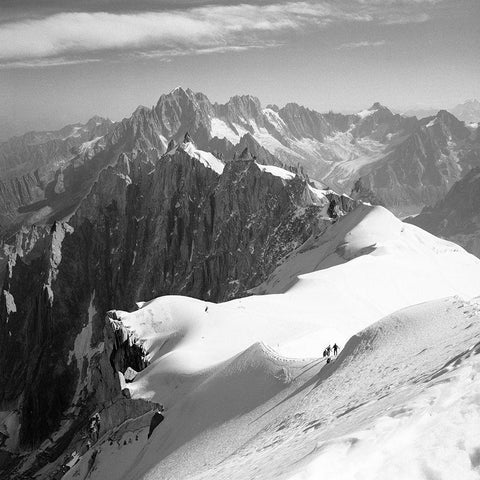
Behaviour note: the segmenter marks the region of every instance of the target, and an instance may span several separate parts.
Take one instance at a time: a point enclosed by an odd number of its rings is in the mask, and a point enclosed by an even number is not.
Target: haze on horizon
[[[415,106],[448,108],[467,99],[480,97],[480,63],[478,59],[480,4],[477,0],[362,0],[313,1],[259,0],[239,4],[229,0],[139,0],[133,5],[126,0],[40,0],[3,0],[0,7],[0,140],[26,131],[57,128],[98,114],[116,120],[129,115],[139,104],[153,105],[161,94],[181,85],[207,94],[212,101],[225,102],[231,95],[248,93],[259,97],[263,104],[294,101],[320,111],[358,111],[378,101],[394,109],[402,110]]]

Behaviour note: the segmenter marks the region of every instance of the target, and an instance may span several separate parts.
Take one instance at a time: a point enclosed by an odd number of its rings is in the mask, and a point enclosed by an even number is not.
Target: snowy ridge
[[[315,479],[319,472],[331,472],[332,464],[345,466],[337,478],[375,478],[393,474],[393,478],[425,478],[422,461],[432,467],[440,460],[433,448],[443,425],[452,429],[453,438],[461,438],[461,429],[467,429],[469,443],[464,450],[475,458],[475,443],[471,419],[480,419],[479,409],[466,416],[478,391],[478,383],[468,373],[480,372],[474,338],[480,334],[479,307],[475,301],[465,302],[480,294],[480,261],[459,247],[399,221],[382,207],[361,206],[338,221],[323,236],[313,237],[284,261],[254,296],[217,304],[179,296],[164,296],[144,304],[136,313],[116,312],[123,324],[145,341],[151,364],[128,385],[132,397],[164,403],[167,416],[148,442],[145,429],[137,433],[138,439],[119,446],[100,446],[89,479],[105,478],[111,470],[117,472],[115,478],[154,480],[162,478],[229,479],[259,478],[270,479],[281,472],[289,479]],[[423,414],[431,397],[458,399],[453,424],[440,400],[431,420]],[[328,366],[320,355],[326,344],[347,344],[338,358]],[[410,462],[396,461],[402,434],[413,444],[405,450]],[[74,478],[92,460],[87,454],[65,478]],[[458,466],[465,478],[474,478],[471,464]],[[449,454],[458,450],[458,443],[450,442],[447,447]],[[439,384],[437,379],[446,375],[453,380]],[[459,354],[463,360],[451,363]]]
[[[364,119],[374,114],[377,110],[373,109],[365,109],[355,114],[358,116],[362,119]]]
[[[281,178],[286,181],[291,180],[296,176],[294,173],[284,169],[280,167],[269,165],[264,165],[256,163],[259,169],[270,174]]]
[[[223,172],[224,166],[223,162],[218,159],[212,154],[209,152],[202,151],[197,149],[195,145],[191,141],[186,143],[182,144],[182,149],[189,155],[193,158],[197,160],[205,166],[213,170],[220,175]]]

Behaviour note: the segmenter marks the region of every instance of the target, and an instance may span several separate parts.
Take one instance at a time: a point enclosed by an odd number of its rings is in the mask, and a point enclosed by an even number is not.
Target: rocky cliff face
[[[14,241],[4,243],[0,260],[3,293],[0,297],[0,411],[7,412],[0,420],[7,436],[0,453],[5,460],[4,472],[11,478],[28,478],[45,466],[44,479],[60,475],[72,451],[87,448],[84,432],[94,413],[99,412],[113,422],[112,408],[122,412],[117,421],[139,417],[154,406],[130,401],[123,374],[130,368],[138,371],[148,363],[148,354],[107,313],[113,306],[125,310],[133,308],[136,301],[176,293],[217,301],[242,295],[265,279],[283,257],[311,236],[327,229],[337,216],[355,207],[355,202],[346,197],[313,188],[304,177],[287,171],[262,169],[247,151],[237,159],[226,162],[221,175],[203,163],[201,155],[189,141],[173,148],[162,156],[157,149],[136,150],[121,154],[115,164],[104,169],[68,223],[56,222],[50,226],[35,226],[17,233]]]
[[[462,246],[471,253],[480,257],[480,168],[473,169],[452,187],[445,198],[432,207],[425,208],[418,216],[406,219],[407,222],[414,224],[436,235],[452,241]]]

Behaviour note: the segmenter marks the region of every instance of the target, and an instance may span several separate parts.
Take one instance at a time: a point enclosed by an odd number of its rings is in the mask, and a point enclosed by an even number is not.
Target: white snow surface
[[[192,142],[188,142],[183,144],[182,145],[183,150],[189,155],[207,167],[210,168],[220,175],[223,171],[224,167],[224,163],[220,160],[215,157],[212,153],[199,150]]]
[[[104,137],[102,136],[97,136],[91,140],[82,143],[79,148],[79,152],[82,154],[86,153],[96,146],[96,143]]]
[[[9,291],[3,290],[3,292],[5,300],[5,306],[7,314],[7,316],[12,313],[15,313],[17,310],[14,298],[12,294]]]
[[[220,139],[226,138],[229,141],[234,145],[238,144],[241,137],[230,128],[224,120],[214,117],[211,120],[211,133],[210,131],[212,137],[217,137]]]
[[[378,110],[372,109],[366,109],[357,113],[358,116],[362,119],[363,119],[370,116]]]
[[[296,175],[292,172],[276,166],[259,164],[255,164],[264,172],[266,172],[279,177],[283,179],[284,180],[292,180]]]
[[[479,479],[480,467],[480,355],[480,308],[474,298],[480,294],[480,261],[459,247],[402,222],[382,207],[361,206],[340,220],[323,235],[310,240],[284,260],[267,281],[255,290],[257,295],[218,304],[177,296],[167,296],[143,303],[137,312],[117,312],[124,324],[144,340],[152,363],[128,385],[133,397],[150,399],[165,404],[166,417],[147,442],[146,430],[125,433],[125,441],[110,445],[107,438],[100,440],[92,469],[89,452],[63,478],[90,479],[273,479],[306,480],[322,478],[357,479]],[[335,342],[344,347],[339,357],[328,366],[320,355],[325,347]]]

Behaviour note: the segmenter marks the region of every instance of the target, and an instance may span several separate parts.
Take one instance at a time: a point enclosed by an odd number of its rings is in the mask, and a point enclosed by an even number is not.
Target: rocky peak
[[[247,145],[243,150],[238,157],[239,160],[249,160],[253,159],[248,147]]]
[[[258,98],[251,95],[235,95],[229,99],[228,105],[229,104],[244,112],[253,114],[257,114],[261,109],[261,104]]]
[[[459,120],[452,114],[446,110],[440,110],[434,118],[430,120],[429,125],[436,127],[437,132],[442,132],[446,140],[452,136],[458,139],[465,139],[470,136],[470,132],[463,122]]]
[[[228,102],[224,105],[220,105],[216,104],[217,111],[220,117],[225,117],[228,121],[242,124],[247,123],[249,119],[262,120],[262,108],[259,99],[250,95],[238,95],[230,98]]]
[[[214,114],[213,106],[205,95],[195,93],[189,89],[185,90],[179,87],[168,94],[162,95],[154,108],[154,117],[160,134],[167,138],[174,138],[178,141],[181,141],[181,132],[187,130],[191,132],[198,138],[204,140],[208,137],[208,131],[210,124],[210,119]]]
[[[177,146],[175,141],[173,140],[175,139],[171,139],[168,144],[167,146],[166,153],[168,153],[175,149],[176,145]]]
[[[280,109],[276,104],[268,104],[266,108],[269,109],[270,109],[278,113]]]
[[[355,183],[353,187],[350,195],[352,199],[373,205],[378,205],[383,206],[382,202],[371,189],[369,185],[367,185],[367,179],[359,178]]]
[[[279,110],[278,114],[292,132],[295,137],[300,138],[315,138],[323,142],[324,137],[332,133],[333,129],[323,115],[315,111],[299,105],[295,103],[287,103],[284,107]]]
[[[85,126],[88,130],[92,130],[96,129],[101,126],[108,125],[112,125],[113,122],[110,120],[97,115],[95,115],[89,119],[86,123]]]
[[[379,102],[376,102],[368,109],[372,111],[375,110],[390,110]]]
[[[471,99],[466,101],[462,104],[455,106],[451,111],[457,118],[461,120],[469,123],[473,123],[480,122],[480,102],[476,99]]]
[[[183,143],[194,143],[189,133],[187,131],[184,136]]]

